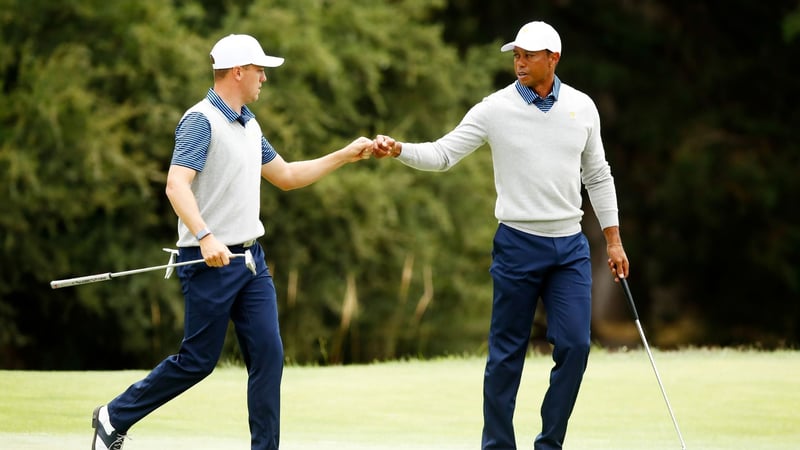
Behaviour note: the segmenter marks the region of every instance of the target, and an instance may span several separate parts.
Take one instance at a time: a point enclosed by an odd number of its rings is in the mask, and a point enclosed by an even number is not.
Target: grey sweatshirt
[[[491,148],[497,197],[494,215],[500,222],[524,232],[547,237],[563,237],[581,232],[581,183],[585,184],[592,205],[602,228],[618,225],[618,212],[615,185],[605,155],[601,138],[599,114],[592,100],[585,94],[563,83],[557,100],[549,112],[545,113],[525,101],[513,83],[487,97],[468,112],[457,127],[435,142],[413,144],[403,143],[399,160],[408,166],[427,171],[446,171],[488,141]]]

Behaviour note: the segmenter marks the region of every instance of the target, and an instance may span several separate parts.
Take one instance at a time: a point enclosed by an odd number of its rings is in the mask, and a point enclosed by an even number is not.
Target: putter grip
[[[620,278],[620,283],[623,289],[626,298],[628,302],[629,308],[635,321],[639,321],[639,317],[631,291],[626,278]]]
[[[55,280],[50,282],[51,288],[54,289],[85,284],[110,280],[112,279],[111,273],[98,274],[80,277],[60,280]]]

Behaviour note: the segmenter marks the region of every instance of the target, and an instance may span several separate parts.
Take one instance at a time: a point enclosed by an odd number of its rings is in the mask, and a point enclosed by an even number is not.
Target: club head
[[[179,252],[178,250],[166,248],[162,248],[163,251],[170,253],[170,257],[167,265],[171,265],[175,263],[176,258]],[[174,271],[174,267],[168,267],[167,266],[164,279],[169,279]]]
[[[255,276],[257,272],[256,269],[256,264],[250,250],[246,250],[245,253],[245,265],[252,273]]]

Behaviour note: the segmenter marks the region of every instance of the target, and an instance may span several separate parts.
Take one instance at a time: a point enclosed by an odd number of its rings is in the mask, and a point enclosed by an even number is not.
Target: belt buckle
[[[241,244],[243,246],[241,247],[247,248],[251,247],[255,244],[256,240],[255,239],[251,239],[253,240],[246,241]]]

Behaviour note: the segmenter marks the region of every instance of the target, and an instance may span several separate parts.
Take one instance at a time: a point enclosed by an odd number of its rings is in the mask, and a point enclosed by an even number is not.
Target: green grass
[[[478,449],[480,440],[483,358],[473,357],[338,367],[287,367],[283,376],[282,450]],[[719,350],[689,350],[677,352],[656,352],[654,356],[688,449],[797,449],[800,443],[800,351],[763,352]],[[645,352],[612,353],[597,350],[592,354],[564,448],[587,450],[680,449],[680,445]],[[146,371],[93,372],[50,372],[0,371],[0,449],[88,449],[91,436],[90,417],[93,407],[108,400],[145,375]],[[243,449],[249,446],[246,412],[246,374],[242,368],[230,367],[216,370],[210,377],[143,420],[133,428],[125,449]],[[515,422],[519,449],[530,449],[539,427],[539,407],[551,364],[548,356],[529,357],[518,399]]]

